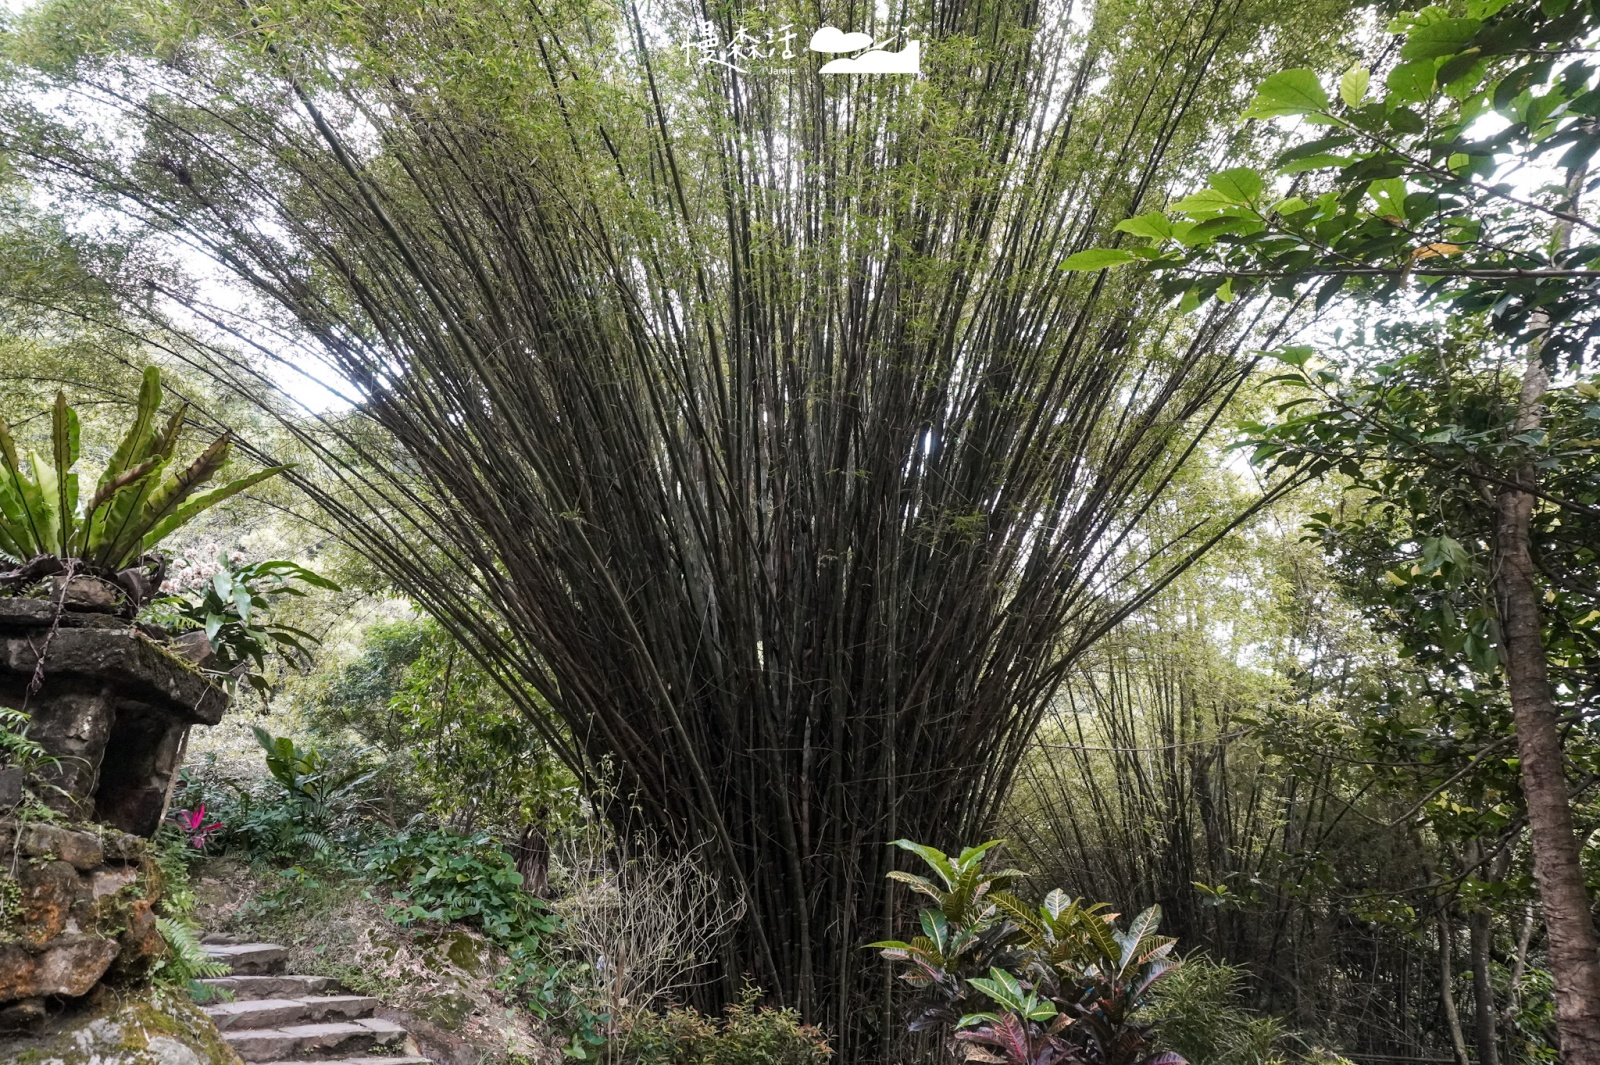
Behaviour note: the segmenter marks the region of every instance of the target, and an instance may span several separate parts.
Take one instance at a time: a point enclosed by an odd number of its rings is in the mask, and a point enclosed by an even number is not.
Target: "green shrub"
[[[522,889],[522,879],[507,852],[486,833],[466,838],[442,829],[427,831],[404,831],[378,841],[368,850],[365,870],[376,885],[394,886],[393,896],[397,904],[390,915],[403,924],[418,920],[467,922],[479,925],[487,937],[499,943],[526,943],[533,946],[554,928],[556,919],[543,902]]]
[[[1276,1065],[1287,1060],[1288,1033],[1280,1019],[1255,1012],[1243,1006],[1240,993],[1245,975],[1239,968],[1215,962],[1199,954],[1186,957],[1182,966],[1174,970],[1155,993],[1146,1015],[1154,1024],[1161,1043],[1192,1061],[1212,1065]]]
[[[525,891],[510,855],[486,833],[466,838],[444,829],[405,831],[379,840],[366,851],[364,871],[371,883],[391,890],[390,917],[403,925],[421,921],[470,923],[480,928],[486,937],[509,955],[509,963],[502,975],[503,988],[520,994],[527,1005],[544,1016],[558,1002],[557,971],[548,956],[544,941],[556,928],[558,919],[542,901]]]
[[[221,823],[205,847],[208,854],[232,853],[253,860],[279,865],[309,861],[327,861],[360,851],[367,828],[358,816],[359,803],[352,792],[346,791],[316,799],[291,790],[275,777],[235,780],[217,771],[215,765],[204,763],[183,768],[173,806],[189,810],[204,805],[209,817]]]
[[[826,1065],[833,1053],[822,1031],[802,1023],[793,1009],[762,1008],[756,1004],[762,992],[750,987],[739,1002],[729,1006],[720,1021],[686,1008],[672,1008],[661,1014],[642,1012],[623,1017],[603,1059],[622,1065]]]
[[[435,621],[417,620],[374,625],[364,632],[359,655],[308,684],[298,706],[313,733],[322,737],[353,736],[386,756],[385,772],[378,782],[394,824],[422,812],[468,835],[477,828],[517,833],[531,821],[548,828],[578,820],[577,786],[523,706],[514,701]]]
[[[275,603],[288,597],[305,598],[308,587],[340,592],[340,585],[288,560],[270,560],[241,565],[230,562],[226,554],[219,553],[217,570],[199,586],[161,596],[147,606],[140,617],[175,632],[204,632],[214,655],[204,666],[206,673],[235,692],[241,679],[266,702],[272,689],[265,672],[268,655],[275,655],[296,668],[304,668],[319,641],[309,631],[266,617]]]

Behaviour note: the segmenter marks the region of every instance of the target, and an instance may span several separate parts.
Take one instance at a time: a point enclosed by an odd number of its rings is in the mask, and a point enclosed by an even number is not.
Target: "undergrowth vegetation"
[[[638,936],[638,926],[623,920],[610,937],[594,938],[597,911],[617,925],[618,913],[590,902],[580,912],[585,935],[569,930],[549,901],[534,893],[520,867],[549,859],[507,840],[506,826],[464,832],[414,807],[398,828],[392,821],[397,793],[379,785],[386,772],[382,749],[334,742],[327,748],[253,727],[262,772],[232,775],[214,758],[186,766],[173,802],[182,808],[164,830],[179,905],[193,909],[187,882],[191,866],[250,883],[249,897],[212,909],[227,931],[286,941],[309,966],[355,989],[404,1002],[424,1019],[453,1031],[469,1031],[487,996],[533,1019],[550,1051],[573,1060],[669,1062],[662,1032],[677,1032],[693,1059],[801,1065],[827,1056],[826,1041],[789,1012],[758,1008],[755,992],[720,1020],[677,1006],[664,1019],[615,998],[617,967],[635,944],[609,947],[616,934]],[[638,943],[640,951],[663,950],[678,964],[694,966],[686,940],[673,935],[690,922],[669,914],[668,943]],[[385,933],[339,931],[340,942],[310,942],[323,929],[377,921]],[[595,868],[567,871],[568,888],[593,899]],[[505,1060],[539,1055],[523,1041]],[[657,901],[683,901],[670,893]]]
[[[747,988],[739,1001],[728,1006],[721,1018],[711,1018],[692,1010],[674,1007],[660,1014],[641,1012],[630,1015],[619,1027],[607,1060],[620,1065],[825,1065],[833,1055],[823,1031],[802,1023],[794,1010],[759,1007],[760,989]]]

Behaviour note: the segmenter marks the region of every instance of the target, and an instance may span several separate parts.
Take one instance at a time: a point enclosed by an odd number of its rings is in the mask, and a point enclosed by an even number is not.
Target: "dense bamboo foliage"
[[[545,700],[567,728],[545,738],[663,838],[703,849],[749,913],[726,961],[834,1032],[846,1060],[866,1060],[889,1035],[873,1005],[888,988],[860,948],[893,922],[890,839],[973,839],[992,822],[1041,715],[1079,654],[1188,561],[1234,516],[1216,507],[1159,538],[1141,524],[1249,369],[1236,344],[1251,326],[1230,311],[1178,328],[1145,282],[1061,274],[1059,263],[1166,190],[1208,146],[1254,72],[1327,32],[1335,10],[1206,0],[1068,7],[942,0],[882,22],[831,12],[849,28],[922,37],[926,78],[819,78],[814,55],[743,78],[686,61],[686,12],[572,4],[543,8],[485,0],[430,6],[59,4],[39,11],[15,33],[5,147],[63,195],[135,218],[155,255],[183,245],[220,264],[230,285],[149,280],[212,349],[210,369],[246,391],[303,371],[350,402],[297,434],[322,465],[299,476],[328,514],[528,705]],[[820,26],[824,12],[719,9],[722,37],[747,24]]]
[[[1356,614],[1340,579],[1290,528],[1259,527],[1202,565],[1079,662],[1021,771],[1004,821],[1027,866],[1090,897],[1116,898],[1129,908],[1158,903],[1181,942],[1249,972],[1247,1000],[1280,1019],[1308,1045],[1334,1047],[1358,1061],[1531,1061],[1553,1052],[1554,1020],[1519,798],[1495,755],[1510,747],[1504,706],[1471,720],[1455,717],[1424,695],[1426,671],[1403,659]],[[1580,789],[1575,815],[1586,828],[1596,823],[1592,784]]]

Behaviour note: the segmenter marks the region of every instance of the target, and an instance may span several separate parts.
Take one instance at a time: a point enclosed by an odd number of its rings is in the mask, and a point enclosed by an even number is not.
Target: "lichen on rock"
[[[239,1057],[230,1049],[202,1010],[179,993],[149,987],[119,992],[101,989],[80,1009],[48,1021],[40,1030],[26,1036],[0,1036],[0,1060],[21,1065],[241,1065]]]

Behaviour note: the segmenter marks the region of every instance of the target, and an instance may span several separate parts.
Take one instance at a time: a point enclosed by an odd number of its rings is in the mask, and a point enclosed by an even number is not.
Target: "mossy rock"
[[[181,992],[173,989],[144,989],[119,993],[102,990],[76,1009],[48,1020],[35,1032],[26,1036],[0,1036],[0,1060],[21,1065],[242,1065],[239,1058],[224,1042],[211,1020]]]
[[[451,1032],[458,1032],[463,1029],[475,1006],[474,1000],[462,991],[447,990],[430,996],[414,1011],[421,1017]]]

